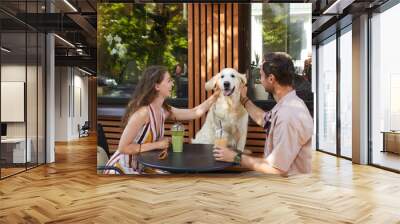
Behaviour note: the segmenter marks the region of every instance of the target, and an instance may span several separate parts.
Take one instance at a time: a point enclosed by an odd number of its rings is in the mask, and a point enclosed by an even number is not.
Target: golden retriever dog
[[[216,88],[221,89],[221,92],[216,102],[210,109],[208,113],[204,124],[192,141],[192,143],[208,144],[213,144],[217,136],[217,131],[222,125],[224,136],[228,141],[228,145],[238,150],[243,151],[246,143],[248,122],[248,114],[246,110],[240,102],[240,89],[241,85],[245,85],[247,83],[247,79],[245,75],[238,72],[232,68],[226,68],[221,71],[205,84],[206,91]]]

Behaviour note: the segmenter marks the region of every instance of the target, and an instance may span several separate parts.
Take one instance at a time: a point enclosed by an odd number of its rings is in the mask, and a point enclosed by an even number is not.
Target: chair
[[[84,125],[81,128],[79,124],[78,125],[79,138],[82,137],[87,137],[89,134],[90,124],[89,126],[89,121],[85,121]]]
[[[102,124],[100,123],[98,123],[97,126],[97,145],[103,148],[107,154],[108,158],[109,157],[111,156],[109,150],[108,144],[107,141]]]
[[[113,170],[118,174],[123,174],[123,173],[119,168],[115,167],[106,166],[106,164],[109,159],[111,155],[110,154],[106,137],[104,133],[104,131],[103,127],[99,122],[97,125],[97,169],[98,173],[101,173],[106,170]]]
[[[108,163],[109,157],[107,153],[102,147],[98,146],[97,147],[97,172],[98,174],[102,174],[104,170],[113,170],[117,173],[115,174],[123,174],[123,173],[119,168],[115,167],[106,166],[107,161]]]

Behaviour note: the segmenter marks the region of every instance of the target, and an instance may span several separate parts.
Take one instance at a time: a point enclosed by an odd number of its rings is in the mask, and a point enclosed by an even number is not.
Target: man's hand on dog
[[[235,157],[237,153],[234,151],[226,147],[215,146],[213,152],[215,159],[219,161],[232,162],[234,161],[234,157]]]
[[[241,98],[243,98],[247,97],[247,86],[245,84],[241,84],[240,88],[240,92]]]

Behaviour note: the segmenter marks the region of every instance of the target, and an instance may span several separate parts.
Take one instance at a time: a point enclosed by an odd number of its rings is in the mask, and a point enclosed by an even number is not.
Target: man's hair
[[[287,53],[281,52],[274,52],[272,53],[268,53],[264,55],[264,61],[262,66],[263,72],[264,70],[265,75],[273,74],[280,85],[287,86],[292,86],[294,76],[295,72],[294,65],[292,59]]]

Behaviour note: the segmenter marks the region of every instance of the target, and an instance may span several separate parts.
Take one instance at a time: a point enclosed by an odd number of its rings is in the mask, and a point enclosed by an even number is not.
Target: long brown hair
[[[132,97],[130,101],[127,106],[126,111],[123,117],[121,126],[124,128],[126,125],[131,115],[137,111],[141,107],[150,105],[154,99],[158,96],[158,92],[155,88],[156,84],[160,84],[164,78],[164,76],[168,70],[165,66],[154,65],[149,67],[143,72],[141,77],[135,89]],[[170,112],[171,109],[169,105],[168,106],[164,100],[163,108]]]

